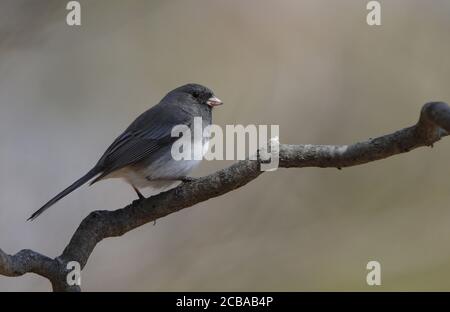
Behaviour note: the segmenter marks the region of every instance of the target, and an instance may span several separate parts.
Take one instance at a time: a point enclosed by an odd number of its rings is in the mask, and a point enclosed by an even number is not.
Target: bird
[[[171,150],[172,145],[179,137],[172,137],[172,128],[178,125],[184,125],[193,131],[194,117],[201,117],[203,130],[212,123],[212,112],[213,108],[224,103],[215,96],[213,91],[207,87],[194,83],[189,83],[173,90],[166,94],[159,103],[149,109],[136,118],[123,133],[119,135],[107,149],[92,169],[46,203],[42,207],[32,214],[28,220],[33,220],[54,204],[81,186],[90,181],[90,185],[102,180],[113,178],[122,178],[133,188],[140,200],[145,198],[139,190],[148,187],[154,190],[163,190],[182,181],[191,181],[188,175],[202,160],[195,158],[191,160],[184,159],[176,160],[172,157]],[[202,154],[206,153],[209,138],[203,135],[199,138],[192,137],[192,145],[202,144]]]

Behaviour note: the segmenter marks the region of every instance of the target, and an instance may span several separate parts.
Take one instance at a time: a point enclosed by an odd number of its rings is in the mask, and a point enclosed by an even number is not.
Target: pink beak
[[[211,107],[213,107],[218,106],[223,104],[223,102],[219,99],[217,97],[213,96],[214,97],[209,98],[206,103]]]

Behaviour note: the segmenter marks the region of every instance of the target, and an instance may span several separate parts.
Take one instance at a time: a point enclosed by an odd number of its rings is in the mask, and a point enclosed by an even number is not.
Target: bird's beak
[[[219,99],[217,97],[213,96],[214,97],[209,98],[206,103],[211,107],[213,107],[218,106],[223,104],[223,102]]]

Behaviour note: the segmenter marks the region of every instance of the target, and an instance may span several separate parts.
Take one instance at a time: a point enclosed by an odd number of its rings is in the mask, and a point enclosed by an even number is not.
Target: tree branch
[[[229,167],[190,182],[184,183],[173,189],[141,201],[136,201],[125,207],[114,211],[95,211],[89,214],[81,223],[63,252],[59,257],[52,259],[30,250],[23,250],[12,256],[5,254],[0,248],[0,274],[8,276],[19,276],[29,272],[43,276],[50,280],[55,291],[79,291],[80,287],[67,285],[66,280],[67,271],[66,266],[69,261],[77,261],[83,269],[95,247],[104,238],[120,236],[135,228],[201,202],[222,195],[245,185],[263,173],[260,169],[261,160],[244,160],[236,163]],[[432,102],[424,105],[421,111],[420,118],[416,125],[398,131],[387,135],[350,145],[280,145],[279,166],[285,168],[319,167],[324,168],[331,167],[340,168],[359,165],[407,152],[418,147],[429,146],[450,133],[450,107],[444,102]]]

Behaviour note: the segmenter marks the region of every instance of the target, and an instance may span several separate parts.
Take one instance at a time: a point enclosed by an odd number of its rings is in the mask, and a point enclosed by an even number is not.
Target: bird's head
[[[199,84],[190,83],[182,86],[174,90],[175,91],[185,93],[192,97],[198,104],[208,105],[212,108],[223,104],[223,102],[215,96],[212,90],[206,87]]]

